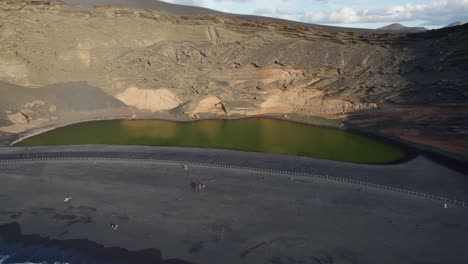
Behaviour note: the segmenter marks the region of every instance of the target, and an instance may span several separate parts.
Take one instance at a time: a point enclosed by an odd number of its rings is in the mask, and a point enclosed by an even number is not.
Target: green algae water
[[[74,124],[53,130],[31,137],[19,142],[16,146],[72,145],[89,144],[164,146],[195,147],[225,149],[286,154],[357,163],[379,164],[395,162],[403,159],[407,156],[407,152],[399,146],[386,142],[336,129],[319,127],[272,119],[252,118],[254,119],[228,120],[207,120],[191,122],[178,122],[158,120],[121,120],[97,121]]]

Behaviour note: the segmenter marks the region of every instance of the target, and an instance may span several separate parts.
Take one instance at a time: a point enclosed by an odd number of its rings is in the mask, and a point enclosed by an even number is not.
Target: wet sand
[[[468,209],[449,204],[446,210],[441,202],[414,196],[334,181],[276,173],[268,173],[246,169],[233,169],[210,166],[187,165],[187,170],[179,163],[112,160],[70,160],[57,161],[0,162],[1,187],[0,224],[17,222],[23,234],[34,234],[57,240],[64,240],[85,238],[105,247],[116,246],[130,250],[155,249],[160,251],[163,259],[175,258],[194,263],[393,263],[466,263],[468,259],[466,248]],[[5,148],[0,151],[2,157],[52,152],[56,154],[77,153],[118,153],[128,156],[146,155],[161,159],[203,161],[213,164],[233,164],[290,171],[300,171],[344,177],[360,177],[364,180],[403,187],[417,191],[434,192],[466,200],[468,185],[465,175],[447,169],[423,157],[418,157],[405,163],[390,165],[359,165],[297,157],[267,154],[205,149],[108,146],[69,146],[40,148]],[[207,185],[206,190],[194,191],[189,184],[195,177]],[[62,201],[67,195],[74,197],[69,204]],[[116,231],[109,227],[113,222],[120,226]]]

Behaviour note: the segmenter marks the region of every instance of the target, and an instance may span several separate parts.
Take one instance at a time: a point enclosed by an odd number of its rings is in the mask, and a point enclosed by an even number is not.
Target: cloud
[[[199,6],[203,4],[204,4],[205,1],[203,0],[163,0],[166,2],[177,4],[186,5],[190,5]],[[241,3],[245,3],[252,2],[255,0],[212,0],[215,2],[228,2]],[[210,2],[209,0],[208,2]]]
[[[188,5],[196,6],[200,6],[205,2],[202,0],[164,0],[164,2],[173,3],[173,4]]]
[[[371,4],[372,0],[359,0],[347,1],[349,5],[337,4],[341,1],[333,0],[164,0],[166,1],[178,4],[202,6],[220,10],[227,12],[236,12],[246,14],[251,14],[274,17],[310,23],[325,24],[359,24],[382,23],[405,22],[411,21],[425,25],[437,25],[442,26],[458,20],[468,20],[468,0],[427,0],[424,2],[413,3],[417,0],[407,0],[406,4],[385,6],[380,3],[379,8],[375,8],[376,4]],[[369,3],[370,8],[358,8],[352,3],[361,3],[357,6],[363,6],[363,3]]]
[[[254,10],[254,14],[257,15],[261,16],[274,17],[289,20],[300,20],[300,17],[303,16],[303,13],[295,11],[284,9],[278,8],[274,9],[270,8],[261,8]],[[289,1],[287,0],[282,0],[285,1]]]
[[[270,16],[274,15],[273,9],[269,8],[261,8],[254,10],[254,14],[262,16]]]
[[[409,3],[404,5],[399,5],[378,9],[365,9],[357,10],[351,7],[342,7],[335,10],[311,12],[306,12],[297,18],[300,20],[313,23],[334,24],[341,24],[385,22],[398,22],[420,20],[425,22],[425,24],[442,25],[452,22],[456,20],[465,19],[468,17],[468,0],[443,0],[424,4],[413,4]]]
[[[250,2],[253,0],[214,0],[217,2],[238,2],[243,3]]]

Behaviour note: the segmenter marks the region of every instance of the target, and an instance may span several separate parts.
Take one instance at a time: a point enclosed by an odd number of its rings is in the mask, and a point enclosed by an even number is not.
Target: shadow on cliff
[[[12,263],[27,263],[31,262],[44,263],[42,262],[51,263],[59,262],[72,263],[85,263],[90,264],[94,263],[123,264],[129,263],[150,264],[190,264],[190,262],[176,259],[163,260],[160,249],[148,249],[137,251],[131,251],[117,247],[106,247],[91,241],[85,239],[59,240],[50,239],[36,235],[26,235],[22,234],[21,229],[18,223],[15,222],[10,224],[0,225],[0,256],[11,256],[0,262],[5,264]]]
[[[467,25],[432,30],[420,33],[411,34],[407,35],[408,46],[412,49],[415,56],[410,60],[403,61],[400,67],[400,75],[412,84],[406,93],[402,94],[402,100],[411,104],[419,104],[425,106],[433,106],[468,107],[468,97],[465,92],[468,85],[468,41],[468,23]],[[447,136],[447,140],[457,134],[449,128],[453,126],[463,126],[468,127],[468,121],[466,117],[456,112],[444,118],[435,111],[432,115],[431,122],[421,125],[423,130],[434,131],[438,134]],[[448,156],[434,151],[424,149],[419,152],[433,161],[464,174],[468,174],[468,165],[466,160]]]
[[[466,25],[427,31],[426,32],[409,34],[400,41],[396,41],[394,47],[398,49],[409,49],[412,54],[412,58],[403,60],[399,66],[399,74],[409,83],[399,98],[403,103],[407,103],[429,105],[463,105],[468,106],[468,96],[465,94],[468,83],[468,23]]]
[[[466,91],[468,84],[468,35],[468,24],[461,26],[431,30],[425,32],[408,34],[393,41],[391,47],[399,54],[412,54],[398,63],[398,73],[405,87],[399,87],[392,92],[397,95],[388,100],[389,105],[385,105],[373,113],[366,113],[350,116],[346,121],[360,127],[359,124],[381,134],[387,129],[395,131],[401,130],[404,135],[406,129],[423,132],[429,135],[434,135],[445,139],[449,143],[451,138],[463,136],[451,127],[463,127],[468,128],[468,120],[461,109],[468,107],[468,95]],[[466,157],[462,158],[460,154],[450,154],[446,151],[436,151],[436,147],[427,148],[416,147],[418,153],[446,167],[464,174],[468,174],[468,166]],[[392,136],[398,137],[397,133]]]

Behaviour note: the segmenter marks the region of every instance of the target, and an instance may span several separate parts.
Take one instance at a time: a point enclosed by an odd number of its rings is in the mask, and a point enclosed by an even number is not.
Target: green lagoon
[[[408,154],[406,150],[397,145],[360,135],[336,129],[313,126],[279,120],[258,118],[230,120],[206,120],[190,122],[180,122],[157,120],[116,120],[87,122],[75,124],[59,128],[31,137],[19,142],[15,146],[77,145],[84,144],[131,145],[193,147],[225,149],[285,154],[356,163],[379,164],[396,162],[406,158]]]

